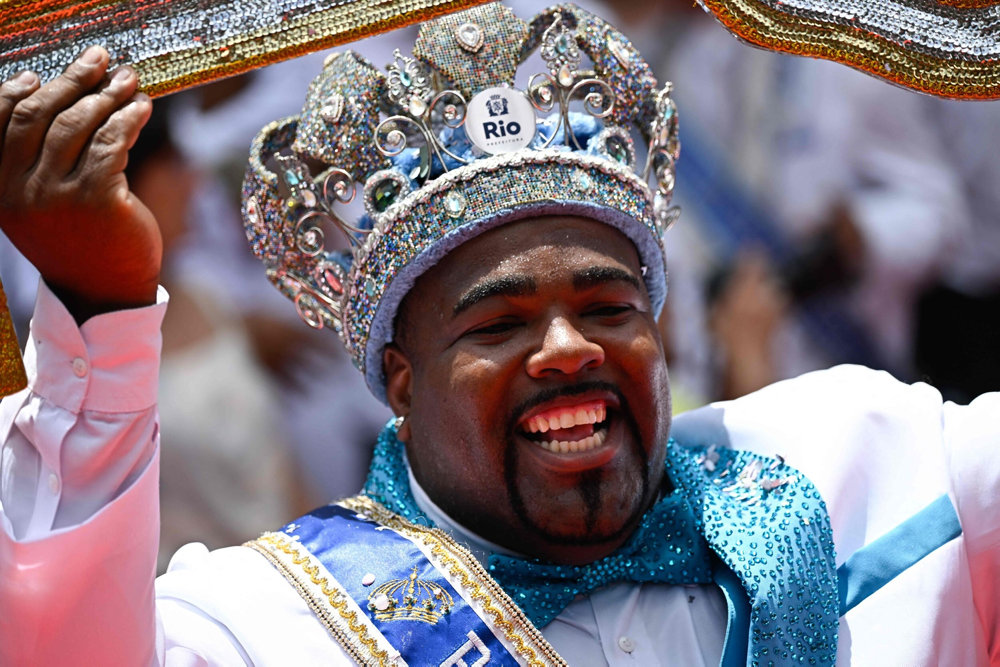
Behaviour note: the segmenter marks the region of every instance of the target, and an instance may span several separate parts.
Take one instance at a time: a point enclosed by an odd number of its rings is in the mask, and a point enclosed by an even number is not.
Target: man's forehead
[[[615,228],[601,222],[579,217],[547,217],[515,222],[490,231],[458,247],[429,272],[427,277],[444,293],[457,300],[468,289],[483,281],[514,280],[520,277],[541,281],[554,276],[569,280],[577,284],[598,276],[608,278],[608,268],[617,267],[620,272],[633,274],[637,281],[641,270],[637,251],[631,241]]]

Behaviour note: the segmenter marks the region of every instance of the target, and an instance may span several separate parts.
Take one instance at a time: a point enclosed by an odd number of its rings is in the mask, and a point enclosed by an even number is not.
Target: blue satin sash
[[[381,665],[439,665],[443,667],[474,667],[527,664],[539,667],[566,664],[472,554],[441,530],[415,523],[364,495],[322,507],[286,525],[280,532],[269,533],[246,545],[264,555],[289,581],[330,634],[357,663]]]
[[[442,665],[469,643],[472,650],[460,657],[469,666],[486,656],[489,665],[517,665],[516,660],[462,596],[411,540],[357,512],[338,505],[330,505],[318,509],[285,526],[283,530],[316,557],[367,614],[371,622],[409,665]],[[396,608],[398,618],[382,619],[390,610],[380,614],[372,599],[384,594]],[[419,611],[407,615],[404,600],[409,594]],[[395,593],[377,593],[388,585]],[[453,606],[443,612],[449,600]],[[470,631],[479,641],[470,639]]]

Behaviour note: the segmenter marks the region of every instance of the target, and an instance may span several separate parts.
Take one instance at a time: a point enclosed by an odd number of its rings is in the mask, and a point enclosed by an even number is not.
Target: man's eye
[[[586,315],[600,317],[614,317],[624,315],[633,311],[632,306],[624,304],[614,304],[612,305],[605,305],[593,308],[587,311]]]
[[[480,327],[475,328],[469,331],[469,335],[475,335],[490,336],[501,335],[509,332],[517,326],[517,322],[504,320],[490,323]]]

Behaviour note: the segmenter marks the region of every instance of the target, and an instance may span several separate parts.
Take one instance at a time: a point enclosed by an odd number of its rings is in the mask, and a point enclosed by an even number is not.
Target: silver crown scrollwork
[[[323,226],[340,229],[350,245],[355,249],[362,244],[362,239],[371,231],[352,226],[334,212],[334,205],[352,203],[357,189],[353,177],[343,169],[331,168],[324,173],[318,187],[307,167],[296,155],[275,155],[285,196],[284,202],[296,221],[293,235],[297,249],[304,258],[321,258],[313,265],[298,261],[298,266],[313,274],[309,280],[291,265],[272,276],[283,282],[295,296],[294,301],[298,314],[311,327],[319,329],[331,324],[339,334],[341,330],[342,300],[346,273],[339,264],[325,259],[325,234]]]
[[[543,33],[539,51],[548,68],[549,73],[536,73],[529,79],[528,90],[529,101],[540,113],[550,113],[558,103],[560,122],[543,144],[541,148],[548,148],[558,135],[560,128],[575,150],[582,150],[582,146],[574,133],[570,119],[570,102],[582,95],[585,112],[599,119],[607,118],[614,110],[615,95],[610,86],[601,79],[589,76],[580,79],[581,52],[573,34],[565,25],[560,13],[556,11],[552,25]]]
[[[438,137],[433,127],[438,118],[446,128],[456,129],[462,126],[465,120],[467,102],[462,94],[454,90],[445,90],[435,94],[430,84],[430,76],[421,63],[411,58],[403,56],[397,48],[394,54],[395,60],[388,68],[389,99],[401,108],[407,115],[398,114],[390,116],[380,123],[375,132],[376,148],[387,157],[397,156],[407,148],[410,135],[402,128],[409,127],[424,140],[420,147],[420,164],[410,176],[422,186],[430,176],[432,155],[437,158],[444,170],[449,170],[445,155],[460,164],[468,164],[467,160],[450,151]]]
[[[650,131],[650,141],[646,164],[643,173],[643,178],[648,181],[651,174],[656,181],[656,190],[654,194],[654,213],[660,233],[665,233],[676,221],[680,214],[680,207],[670,205],[675,183],[675,168],[680,152],[678,117],[676,105],[670,96],[672,91],[672,84],[668,82],[656,95],[655,104],[655,112]]]

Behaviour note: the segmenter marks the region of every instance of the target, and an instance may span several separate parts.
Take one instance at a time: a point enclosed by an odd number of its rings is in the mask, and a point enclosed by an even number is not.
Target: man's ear
[[[387,399],[394,414],[398,417],[404,418],[398,429],[397,438],[403,442],[409,442],[411,436],[410,423],[406,418],[410,415],[412,391],[412,364],[401,349],[395,343],[388,343],[383,352],[383,364],[386,380]]]

